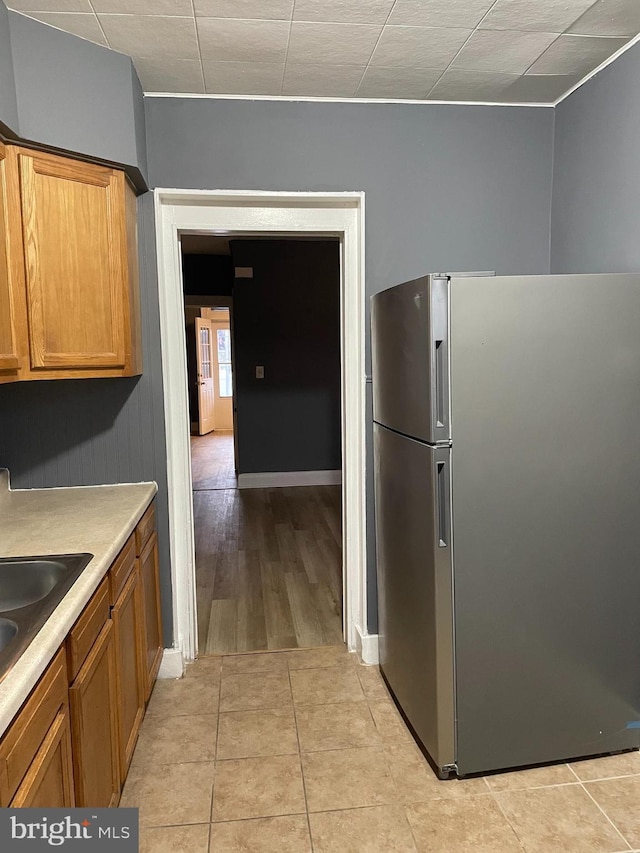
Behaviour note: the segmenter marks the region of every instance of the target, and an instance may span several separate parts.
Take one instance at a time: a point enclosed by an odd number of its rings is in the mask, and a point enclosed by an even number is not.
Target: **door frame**
[[[197,655],[197,624],[194,533],[187,392],[186,349],[180,242],[180,233],[226,233],[283,237],[304,235],[338,237],[341,242],[341,299],[342,499],[343,569],[343,632],[349,650],[364,650],[370,647],[367,614],[365,443],[365,383],[364,192],[284,192],[225,190],[188,190],[157,188],[154,192],[156,232],[161,352],[167,449],[167,471],[174,644],[186,660]]]

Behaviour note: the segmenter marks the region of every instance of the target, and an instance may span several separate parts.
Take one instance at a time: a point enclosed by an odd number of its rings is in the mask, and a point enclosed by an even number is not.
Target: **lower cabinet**
[[[139,558],[145,621],[144,630],[145,664],[145,701],[149,699],[161,662],[163,651],[158,564],[158,556],[157,535],[155,531],[142,550]]]
[[[65,705],[58,713],[32,763],[11,804],[12,808],[34,808],[73,807],[75,803],[73,780],[71,739],[68,709]]]
[[[162,655],[162,633],[154,507],[152,503],[66,637],[62,645],[5,733],[0,737],[0,807],[117,807]]]
[[[119,762],[121,778],[126,776],[137,740],[139,730],[145,711],[145,651],[143,644],[145,625],[139,566],[136,562],[128,580],[111,611],[111,615],[114,625],[116,656],[119,738]]]
[[[118,728],[116,674],[116,662],[113,620],[107,620],[91,650],[69,690],[72,730],[73,759],[76,805],[82,807],[107,807],[117,805],[120,797],[120,772],[118,742]]]

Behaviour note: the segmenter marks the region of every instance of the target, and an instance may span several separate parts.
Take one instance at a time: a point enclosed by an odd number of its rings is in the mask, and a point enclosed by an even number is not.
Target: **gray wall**
[[[561,103],[556,110],[556,135],[554,167],[551,268],[554,273],[606,272],[639,272],[640,266],[640,45],[636,45]]]
[[[140,378],[118,379],[39,381],[0,385],[0,467],[9,467],[13,488],[32,488],[157,480],[159,486],[157,509],[165,646],[172,646],[172,619],[164,424],[161,405],[162,395],[153,202],[151,193],[139,198],[139,251],[141,267],[141,301],[143,341],[143,374]]]
[[[364,190],[366,194],[366,288],[368,294],[431,270],[493,269],[500,273],[547,273],[549,269],[553,128],[552,109],[450,106],[322,104],[200,99],[146,99],[150,185],[185,188],[295,190]],[[377,630],[371,476],[367,477],[368,513],[369,631]],[[162,400],[155,399],[155,417],[161,417]],[[371,472],[371,438],[368,434],[368,465]]]
[[[234,266],[253,268],[253,279],[236,279],[233,292],[234,356],[237,424],[238,473],[333,470],[341,469],[340,276],[339,241],[238,240],[230,242]],[[255,365],[265,366],[265,379],[255,379]]]
[[[21,139],[126,166],[132,179],[140,189],[145,189],[146,161],[145,121],[142,90],[130,58],[48,26],[15,12],[8,12],[0,0],[0,121]],[[8,44],[7,21],[11,40],[11,52],[5,49]],[[15,99],[13,109],[11,93],[13,87]]]
[[[7,134],[16,129],[18,120],[12,52],[11,47],[9,20],[9,14],[6,7],[0,0],[0,132]]]

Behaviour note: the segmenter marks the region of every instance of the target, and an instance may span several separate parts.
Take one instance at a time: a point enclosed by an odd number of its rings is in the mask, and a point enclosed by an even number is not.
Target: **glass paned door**
[[[219,380],[219,397],[232,397],[232,375],[230,330],[227,328],[217,328],[217,335],[218,372]]]

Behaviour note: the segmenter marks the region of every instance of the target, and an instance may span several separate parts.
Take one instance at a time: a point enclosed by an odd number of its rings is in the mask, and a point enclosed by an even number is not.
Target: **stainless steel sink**
[[[64,577],[67,572],[66,566],[58,560],[50,559],[37,559],[32,560],[10,560],[0,563],[0,611],[12,610],[30,605],[45,598]]]
[[[92,553],[8,558],[0,558],[0,681],[33,639],[92,558]]]
[[[18,631],[18,626],[11,620],[3,618],[0,618],[0,651],[2,651],[12,640]]]

